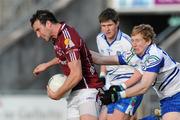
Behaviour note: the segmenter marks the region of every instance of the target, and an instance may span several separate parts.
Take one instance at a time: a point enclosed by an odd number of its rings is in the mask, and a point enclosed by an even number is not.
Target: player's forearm
[[[100,68],[100,78],[102,76],[106,76],[106,71],[107,73],[106,69],[106,66],[105,65],[101,65]]]
[[[33,71],[33,73],[35,76],[46,70],[50,67],[54,65],[59,63],[59,62],[58,58],[55,58],[53,59],[48,62],[40,64],[38,66],[37,65]]]
[[[149,87],[147,87],[143,85],[141,84],[143,83],[138,83],[137,82],[136,87],[131,87],[125,90],[125,96],[123,97],[127,97],[125,98],[130,97],[131,97],[139,95],[146,93]]]
[[[134,73],[131,77],[131,78],[126,81],[125,81],[124,85],[125,83],[126,88],[127,88],[135,84],[141,80],[142,76],[142,75],[139,71],[135,69],[134,72]]]
[[[81,70],[79,72],[78,68],[75,72],[71,72],[67,77],[64,83],[53,96],[51,96],[52,99],[57,100],[61,99],[63,96],[64,95],[69,91],[75,87],[80,81],[81,79],[82,81],[82,77]]]
[[[105,65],[101,65],[100,70],[102,72],[106,73],[107,69],[106,71],[106,66]]]
[[[102,64],[101,59],[100,61],[101,56],[102,55],[94,51],[90,50],[91,55],[94,63],[97,64]]]
[[[52,66],[60,63],[59,59],[56,57],[46,63],[47,65],[47,67],[51,67]]]
[[[93,61],[95,64],[104,65],[119,65],[119,62],[117,56],[105,56],[93,51],[90,51],[92,56]]]
[[[124,96],[122,97],[131,97],[146,93],[151,86],[154,81],[156,80],[157,74],[158,73],[148,72],[144,72],[142,78],[138,83],[127,89],[126,89],[122,95]]]
[[[66,83],[69,88],[70,89],[74,88],[82,79],[82,72],[81,72],[77,70],[76,73],[70,73],[70,74],[67,79],[67,83]]]
[[[74,60],[73,62],[69,62],[68,65],[70,70],[70,74],[68,75],[66,80],[65,81],[63,85],[58,91],[55,97],[55,99],[60,99],[65,93],[71,89],[72,89],[81,81],[83,76],[82,77],[81,61],[79,60]]]

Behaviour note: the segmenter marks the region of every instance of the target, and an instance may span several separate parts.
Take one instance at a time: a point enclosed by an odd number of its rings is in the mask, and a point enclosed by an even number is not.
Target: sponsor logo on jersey
[[[132,48],[130,51],[126,51],[122,53],[125,58],[125,60],[128,64],[134,56],[135,58],[136,56]]]
[[[59,46],[58,48],[58,45],[54,45],[54,48],[56,52],[59,56],[63,55],[62,50]]]
[[[153,55],[149,56],[145,61],[145,65],[148,69],[149,68],[153,67],[157,65],[161,62],[159,58],[157,56]]]
[[[66,39],[65,38],[64,43],[66,47],[66,48],[70,48],[75,46],[75,45],[71,39]]]
[[[62,65],[66,65],[67,63],[66,59],[65,61],[60,61],[60,62]]]

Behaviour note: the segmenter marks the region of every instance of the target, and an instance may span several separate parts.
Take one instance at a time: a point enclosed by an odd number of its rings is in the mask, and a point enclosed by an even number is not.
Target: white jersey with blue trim
[[[154,84],[153,88],[155,89],[157,93],[161,100],[162,99],[166,97],[169,97],[179,92],[180,92],[180,74],[179,69],[180,71],[180,67],[179,63],[175,62],[165,51],[160,48],[159,48],[154,44],[152,44],[146,51],[144,55],[141,59],[142,59],[143,63],[144,63],[142,67],[143,71],[154,72],[158,74],[157,79]]]
[[[179,73],[180,68],[180,64],[174,61],[166,52],[159,48],[154,44],[153,44],[149,46],[142,57],[138,57],[133,53],[135,52],[131,51],[123,53],[118,54],[118,57],[120,64],[127,64],[136,67],[140,66],[143,71],[154,72],[158,74],[157,78],[154,84],[153,83],[153,87],[157,93],[160,99],[161,99],[172,96],[173,95],[179,92],[180,92],[180,71]]]
[[[109,43],[106,38],[104,34],[102,33],[100,33],[97,37],[97,43],[98,49],[100,54],[107,56],[114,55],[116,55],[118,51],[124,52],[122,51],[130,51],[128,50],[132,49],[131,40],[129,36],[119,30],[118,33],[115,38],[112,42],[113,43]],[[132,75],[134,71],[134,68],[130,66],[124,65],[106,65],[107,74],[106,77],[106,83],[105,87],[108,89],[111,85],[118,85],[123,82],[129,79]]]

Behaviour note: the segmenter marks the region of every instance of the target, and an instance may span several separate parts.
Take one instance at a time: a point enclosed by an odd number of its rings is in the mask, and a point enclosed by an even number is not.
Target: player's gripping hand
[[[43,64],[39,64],[38,67],[37,65],[33,71],[33,73],[35,76],[46,70],[48,67],[47,63],[41,63]]]
[[[103,105],[107,105],[111,103],[115,103],[117,101],[122,98],[125,98],[125,91],[123,91],[127,88],[125,84],[126,83],[123,83],[119,85],[114,85],[109,88],[109,90],[103,91],[103,95],[102,93],[100,97],[99,97],[101,101],[101,102]]]
[[[104,86],[106,81],[105,77],[106,76],[102,76],[98,78],[103,82]]]
[[[101,100],[102,104],[107,105],[111,103],[113,103],[117,101],[122,98],[122,94],[123,92],[125,95],[124,91],[126,88],[125,84],[124,83],[120,85],[114,85],[109,88],[109,90],[103,92],[105,93],[101,96]]]
[[[106,90],[108,91],[104,91],[104,93],[101,97],[100,99],[103,105],[108,105],[108,104],[116,102],[119,98],[118,97],[118,93],[114,91]]]
[[[124,88],[122,84],[118,85],[112,85],[109,89],[109,91],[113,91],[118,92],[125,90],[127,88]]]
[[[99,79],[103,82],[104,86],[106,82],[106,77],[105,79],[106,74],[103,72],[101,72],[99,76]]]

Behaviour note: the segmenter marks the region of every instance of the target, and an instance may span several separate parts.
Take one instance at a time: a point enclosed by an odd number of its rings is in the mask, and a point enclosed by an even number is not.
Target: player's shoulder
[[[131,41],[131,37],[125,33],[123,32],[121,32],[121,39],[122,39],[126,40]]]
[[[159,48],[154,44],[150,45],[146,52],[144,56],[144,59],[147,65],[151,66],[152,65],[159,64],[163,59],[163,57],[162,50]]]
[[[132,41],[131,43],[131,39],[130,36],[125,33],[121,31],[119,31],[118,34],[117,38],[117,42],[123,43],[125,46],[125,44],[129,46],[130,44],[131,46]]]
[[[61,24],[61,28],[60,26],[61,31],[66,30],[64,29],[69,29],[74,28],[72,26],[64,22],[59,23]]]
[[[152,44],[151,46],[150,44],[148,51],[147,51],[150,55],[161,56],[162,54],[162,49],[156,46],[156,44]]]
[[[96,38],[100,39],[104,39],[105,35],[103,32],[102,32],[98,33],[98,34]]]
[[[98,41],[96,42],[101,41],[101,43],[104,39],[105,41],[105,34],[101,32],[97,35],[96,40]]]
[[[117,43],[122,46],[120,47],[123,49],[130,49],[132,47],[132,43],[130,37],[126,34],[122,32],[119,32],[117,38],[116,43]]]
[[[71,25],[64,22],[61,24],[61,28],[60,29],[62,33],[64,36],[65,37],[70,37],[72,35],[78,35],[79,37],[79,34],[77,30],[72,26]]]

